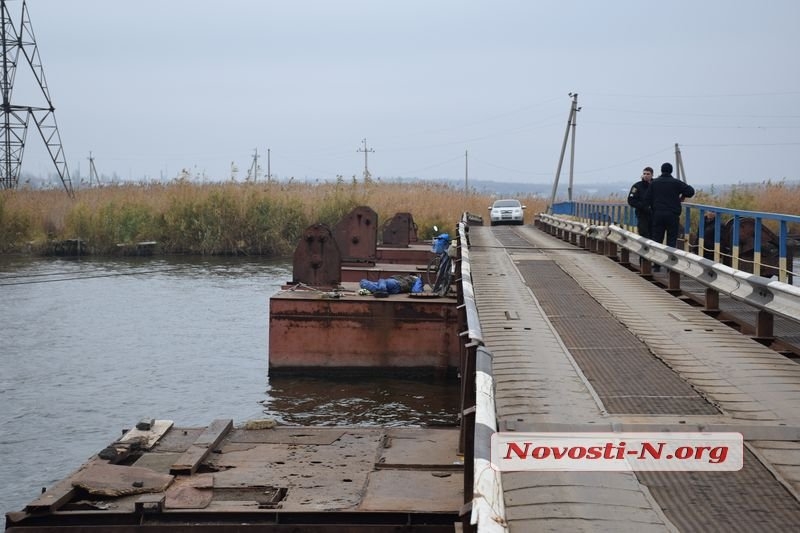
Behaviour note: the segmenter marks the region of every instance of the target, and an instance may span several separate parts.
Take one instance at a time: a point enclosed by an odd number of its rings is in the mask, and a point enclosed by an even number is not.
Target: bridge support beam
[[[621,248],[620,253],[620,264],[626,266],[630,265],[630,251],[626,248]]]
[[[652,278],[652,262],[644,258],[640,258],[640,275],[645,277]]]
[[[766,340],[774,338],[774,314],[764,310],[759,310],[757,315],[756,326],[756,338]]]
[[[606,247],[606,256],[610,258],[615,261],[618,261],[617,255],[618,251],[617,250],[617,244],[611,241],[605,241]]]
[[[671,293],[681,293],[680,282],[680,275],[677,271],[670,270],[668,274],[668,284],[667,291]]]
[[[705,293],[705,304],[704,311],[708,314],[717,314],[720,312],[719,305],[719,291],[711,288],[706,288]]]

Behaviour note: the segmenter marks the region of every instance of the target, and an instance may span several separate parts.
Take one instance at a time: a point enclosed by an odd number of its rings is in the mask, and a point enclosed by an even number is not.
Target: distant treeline
[[[377,212],[380,225],[399,212],[410,212],[419,229],[420,238],[431,238],[434,224],[445,230],[453,228],[464,211],[485,215],[493,199],[488,195],[435,183],[406,184],[370,182],[305,183],[279,182],[248,184],[224,183],[198,184],[180,180],[169,184],[121,185],[78,190],[70,199],[63,189],[0,191],[0,253],[52,254],[57,243],[71,239],[80,239],[92,255],[113,255],[118,253],[119,245],[148,241],[157,241],[156,253],[173,254],[290,256],[304,230],[313,223],[320,222],[333,226],[356,206],[367,205]],[[530,219],[545,206],[542,200],[522,197]]]

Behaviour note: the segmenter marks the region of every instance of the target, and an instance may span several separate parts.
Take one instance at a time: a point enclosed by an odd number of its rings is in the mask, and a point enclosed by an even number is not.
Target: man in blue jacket
[[[672,176],[673,166],[668,162],[661,164],[661,175],[657,178],[653,179],[645,194],[645,203],[651,207],[652,215],[652,240],[663,244],[666,232],[666,246],[676,247],[679,228],[679,221],[682,210],[681,203],[684,199],[694,196],[695,192],[694,188]]]

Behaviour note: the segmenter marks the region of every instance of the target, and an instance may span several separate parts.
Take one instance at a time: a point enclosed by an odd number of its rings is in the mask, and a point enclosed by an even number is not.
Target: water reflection
[[[390,378],[362,375],[340,375],[333,378],[317,377],[285,377],[272,375],[269,380],[268,398],[263,402],[265,414],[285,424],[314,425],[410,426],[457,425],[457,420],[459,385],[453,380],[441,380],[414,378]]]

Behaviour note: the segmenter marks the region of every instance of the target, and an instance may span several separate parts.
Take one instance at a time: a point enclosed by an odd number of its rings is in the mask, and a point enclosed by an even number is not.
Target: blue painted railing
[[[790,223],[800,228],[800,216],[732,209],[701,204],[683,203],[684,250],[690,251],[690,244],[687,236],[694,232],[698,237],[698,254],[718,262],[724,262],[735,269],[744,269],[758,275],[765,271],[762,255],[763,246],[762,237],[762,229],[771,226],[777,238],[778,254],[777,271],[779,280],[785,282],[794,276],[790,262],[794,254],[794,242],[789,233]],[[631,231],[636,231],[636,216],[633,208],[623,202],[579,202],[559,202],[552,206],[552,214],[571,215],[586,223],[598,225],[616,224]],[[754,221],[753,259],[745,261],[752,264],[752,269],[747,265],[743,265],[740,237],[742,221],[750,219]],[[721,246],[723,234],[723,220],[732,220],[730,253],[723,253]],[[713,249],[708,246],[711,233],[708,225],[713,225]]]

